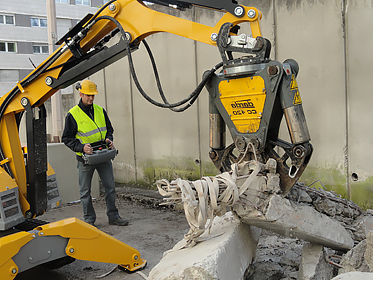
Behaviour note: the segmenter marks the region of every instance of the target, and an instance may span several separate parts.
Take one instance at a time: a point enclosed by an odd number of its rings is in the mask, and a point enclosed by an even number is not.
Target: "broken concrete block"
[[[255,259],[257,245],[261,230],[258,228],[244,224],[234,218],[230,211],[223,216],[215,218],[209,235],[205,233],[199,238],[202,239],[207,236],[213,237],[190,248],[183,248],[186,242],[183,238],[172,250],[168,251],[158,264],[151,270],[148,279],[153,280],[163,280],[167,279],[178,280],[213,280],[217,279],[230,280],[243,279],[245,272]]]
[[[373,271],[373,232],[371,231],[367,234],[366,243],[366,249],[364,254],[364,258],[366,262],[369,267],[370,271]]]
[[[338,205],[337,204],[337,203],[331,200],[326,198],[327,199],[318,198],[313,204],[319,212],[324,212],[328,215],[334,217],[336,214]]]
[[[303,247],[301,263],[298,274],[298,280],[330,280],[333,276],[333,269],[331,265],[325,260],[325,255],[324,246],[310,243],[306,243]]]
[[[266,209],[262,212],[250,211],[244,208],[238,206],[234,211],[244,222],[261,228],[268,229],[285,236],[302,239],[309,242],[322,245],[337,250],[342,250],[346,251],[351,249],[354,245],[351,235],[346,230],[339,222],[319,212],[307,205],[300,204],[296,205],[280,195],[275,194],[269,197],[269,201]]]
[[[365,272],[369,272],[370,270],[369,266],[366,262],[364,258],[364,255],[366,251],[366,240],[362,241],[356,246],[345,254],[339,264],[343,267],[339,269],[338,275],[339,274],[355,271]]]
[[[373,231],[373,216],[369,214],[365,215],[362,215],[357,218],[354,222],[353,227],[354,228],[357,230],[354,232],[355,240],[360,241],[364,240],[367,238],[367,234],[371,231]]]
[[[373,280],[373,273],[367,272],[348,272],[346,273],[340,274],[332,279],[333,280]]]
[[[302,202],[307,203],[312,203],[313,201],[306,191],[296,188],[298,187],[293,187],[285,197],[292,201],[298,203]]]
[[[303,241],[299,239],[285,238],[274,235],[267,235],[272,233],[262,229],[262,234],[259,239],[258,248],[255,261],[253,265],[253,272],[250,277],[246,277],[247,280],[272,280],[293,279],[297,279],[299,267],[301,260]]]

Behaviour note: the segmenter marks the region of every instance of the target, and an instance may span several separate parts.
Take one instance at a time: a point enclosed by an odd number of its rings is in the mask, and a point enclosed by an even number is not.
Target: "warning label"
[[[295,77],[294,73],[292,76],[292,78],[290,88],[293,91],[295,91],[293,103],[295,105],[301,104],[302,102],[299,91],[297,83]]]

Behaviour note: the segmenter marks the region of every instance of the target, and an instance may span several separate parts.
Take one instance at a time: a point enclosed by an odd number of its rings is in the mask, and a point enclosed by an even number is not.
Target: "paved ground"
[[[175,244],[183,238],[184,234],[188,232],[189,228],[183,210],[179,211],[165,207],[159,208],[158,204],[163,200],[157,191],[146,190],[137,188],[129,188],[117,187],[117,204],[120,214],[124,218],[129,219],[130,225],[125,227],[113,226],[108,224],[105,212],[106,208],[102,198],[95,200],[94,205],[97,216],[96,227],[103,231],[140,251],[141,256],[149,262],[146,268],[139,273],[129,274],[117,269],[112,273],[101,279],[112,280],[143,280],[141,273],[147,276],[152,268],[161,260],[164,251],[171,249]],[[96,279],[100,276],[107,273],[117,266],[112,264],[75,260],[77,261],[56,270],[49,270],[39,267],[33,269],[20,274],[15,278],[23,280],[29,280],[33,279],[42,280],[80,280],[78,279],[89,280]],[[82,220],[82,208],[79,202],[74,204],[68,204],[56,209],[49,211],[38,219],[52,222],[67,218],[74,217]]]

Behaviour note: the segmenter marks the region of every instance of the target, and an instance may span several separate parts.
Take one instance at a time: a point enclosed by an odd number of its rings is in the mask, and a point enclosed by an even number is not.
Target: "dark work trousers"
[[[94,171],[97,170],[100,178],[105,189],[105,198],[107,209],[106,213],[108,217],[109,221],[116,220],[119,216],[118,210],[115,205],[115,185],[112,164],[112,162],[110,161],[94,165],[84,165],[82,162],[78,161],[79,179],[80,195],[80,199],[82,204],[84,216],[84,221],[90,223],[94,223],[96,219],[95,211],[92,203],[91,190],[91,184]]]

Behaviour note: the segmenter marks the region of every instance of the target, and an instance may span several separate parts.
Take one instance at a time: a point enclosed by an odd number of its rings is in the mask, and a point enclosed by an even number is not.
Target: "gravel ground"
[[[130,246],[138,250],[143,258],[147,260],[147,266],[139,273],[128,274],[122,271],[118,270],[114,264],[75,260],[77,261],[54,270],[49,270],[41,267],[37,267],[19,274],[15,279],[26,280],[93,280],[115,268],[114,272],[101,279],[114,280],[142,280],[145,278],[141,274],[148,276],[150,271],[161,259],[164,252],[170,249],[179,241],[183,238],[184,234],[188,232],[189,228],[183,212],[170,208],[157,206],[163,200],[157,191],[147,190],[136,188],[129,188],[117,187],[117,204],[121,217],[128,219],[131,225],[122,227],[109,225],[106,216],[106,207],[103,198],[97,199],[93,202],[97,216],[96,225],[98,229],[120,240]],[[62,206],[56,209],[49,211],[38,219],[50,222],[56,221],[72,217],[75,217],[82,220],[82,208],[80,203],[62,205]]]

